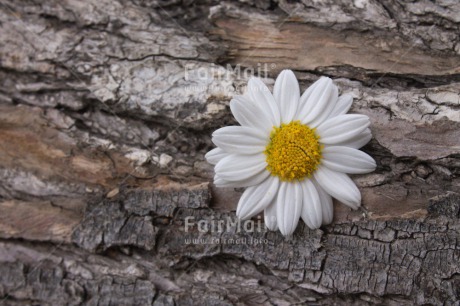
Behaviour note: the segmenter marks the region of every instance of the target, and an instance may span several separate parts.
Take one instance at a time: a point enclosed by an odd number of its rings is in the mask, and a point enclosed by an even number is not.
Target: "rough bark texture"
[[[47,1],[0,1],[0,278],[0,305],[202,305],[433,304],[458,305],[460,294],[460,53],[460,3],[455,0],[266,1],[262,0],[218,1],[174,1],[51,0]],[[185,232],[186,217],[194,216],[195,220],[232,220],[241,189],[217,189],[212,186],[213,169],[202,157],[212,146],[210,135],[215,128],[234,123],[228,107],[231,97],[243,91],[248,77],[235,69],[269,69],[261,75],[270,87],[279,70],[293,68],[303,89],[324,74],[333,78],[342,93],[351,93],[355,99],[352,111],[370,116],[374,138],[364,149],[378,161],[375,173],[353,177],[363,195],[362,209],[353,212],[336,202],[334,223],[313,232],[301,224],[291,239],[285,239],[277,232],[244,232],[236,224],[221,232],[200,232],[196,226]]]

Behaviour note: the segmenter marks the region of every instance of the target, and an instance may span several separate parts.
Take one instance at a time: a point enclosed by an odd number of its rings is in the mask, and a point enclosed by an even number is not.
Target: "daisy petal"
[[[297,113],[295,119],[298,120],[303,121],[311,112],[316,104],[311,100],[310,99],[310,103],[307,103],[313,91],[318,90],[323,90],[327,83],[328,82],[326,77],[321,77],[321,78],[312,84],[306,89],[300,98],[299,103],[299,108],[297,109]]]
[[[338,172],[331,170],[324,166],[320,166],[314,173],[314,177],[322,188],[330,195],[346,205],[353,209],[357,209],[360,205],[361,199],[361,195],[359,190],[354,183],[346,174]]]
[[[316,229],[320,227],[322,223],[322,211],[320,198],[315,186],[314,185],[311,180],[307,179],[301,182],[303,195],[303,204],[301,213],[301,217],[310,229]]]
[[[327,83],[326,78],[322,77],[320,79],[315,82],[305,90],[301,97],[300,96],[298,108],[295,118],[295,120],[299,120],[302,122],[303,119],[307,117],[307,115],[311,112],[313,108],[315,103],[310,103],[306,104],[313,91],[316,90],[321,87],[321,89],[323,85],[326,81]]]
[[[269,118],[259,115],[264,113],[264,109],[261,109],[262,105],[259,103],[255,103],[244,96],[235,96],[230,103],[230,108],[236,120],[243,126],[252,127],[258,129],[266,135],[268,135],[272,129],[273,125]]]
[[[269,205],[265,208],[264,213],[264,222],[266,227],[270,230],[274,231],[278,230],[277,218],[276,217],[277,198],[275,197]]]
[[[362,147],[368,143],[372,138],[371,130],[367,127],[364,131],[354,137],[343,142],[337,143],[334,145],[341,146],[345,146],[353,148],[358,149]]]
[[[331,223],[333,219],[333,201],[331,196],[325,192],[323,188],[315,181],[317,180],[311,179],[314,184],[318,193],[321,202],[322,214],[322,224],[326,225]]]
[[[302,209],[302,188],[299,182],[281,182],[280,187],[278,193],[276,209],[276,213],[278,225],[280,231],[284,236],[288,236],[292,234],[296,228],[299,220]]]
[[[302,212],[303,214],[303,210],[302,209],[301,217],[304,222],[307,226],[307,227],[311,229],[315,229],[314,225],[311,223],[309,218],[304,218]]]
[[[223,158],[229,155],[229,153],[228,153],[223,150],[219,148],[215,148],[213,149],[207,153],[206,153],[205,157],[209,164],[215,165]]]
[[[328,119],[330,113],[332,112],[336,105],[338,100],[338,89],[336,85],[331,82],[332,86],[329,86],[329,93],[328,97],[326,92],[325,91],[318,102],[319,104],[321,100],[325,100],[324,105],[325,106],[323,110],[317,117],[312,120],[309,124],[310,127],[314,128],[318,126],[326,120]]]
[[[326,77],[322,77],[308,88],[301,97],[299,103],[299,107],[297,117],[303,124],[307,124],[310,126],[315,127],[324,121],[332,111],[336,103],[337,103],[338,93],[337,87],[333,83],[331,79]],[[314,126],[311,124],[314,123]]]
[[[224,180],[217,175],[215,175],[214,180],[214,185],[217,187],[235,188],[246,187],[254,186],[259,184],[266,180],[270,175],[271,174],[267,171],[263,170],[258,173],[248,178],[243,180],[233,181]]]
[[[219,129],[214,132],[212,136],[212,140],[215,145],[219,147],[225,151],[230,153],[245,154],[251,154],[260,153],[264,151],[267,143],[267,139],[257,130],[253,128],[240,126],[228,126]]]
[[[221,179],[229,181],[240,181],[248,179],[256,175],[262,171],[269,172],[265,170],[267,165],[263,154],[249,155],[247,156],[232,154],[219,161],[215,167],[215,172]]]
[[[367,128],[370,124],[369,118],[365,115],[353,114],[344,114],[346,115],[341,115],[328,119],[317,128],[316,131],[320,137],[320,142],[324,144],[334,144],[342,142],[348,141],[358,135]]]
[[[251,78],[248,83],[247,90],[247,95],[260,109],[261,113],[256,115],[262,115],[269,119],[273,127],[274,126],[279,126],[281,121],[280,120],[280,111],[274,98],[267,86],[258,78]]]
[[[244,97],[239,96],[235,96],[230,102],[230,109],[233,115],[238,122],[241,126],[256,127],[254,125],[257,121],[254,117],[254,112],[250,108],[255,104],[251,103],[247,103],[250,102]]]
[[[262,211],[270,204],[277,193],[279,184],[279,178],[271,176],[259,185],[250,187],[245,190],[239,201],[237,208],[236,215],[239,219],[244,220],[249,219]]]
[[[353,101],[353,97],[349,94],[342,94],[338,99],[337,103],[332,111],[329,115],[328,118],[330,118],[335,117],[339,115],[346,114],[349,110],[351,107]]]
[[[323,158],[322,164],[332,170],[345,173],[356,174],[362,174],[371,172],[375,170],[376,166],[374,159],[367,154],[361,151],[356,149],[343,146],[329,146],[324,148],[322,152]]]
[[[273,92],[273,95],[277,103],[280,110],[281,116],[281,120],[283,123],[287,123],[291,122],[296,114],[298,106],[300,94],[299,84],[294,74],[291,70],[283,70],[276,79]]]
[[[226,183],[230,183],[230,181],[228,181],[224,180],[217,175],[215,175],[214,178],[214,185],[217,187],[228,187],[224,185],[226,185]],[[232,186],[227,186],[230,187]]]

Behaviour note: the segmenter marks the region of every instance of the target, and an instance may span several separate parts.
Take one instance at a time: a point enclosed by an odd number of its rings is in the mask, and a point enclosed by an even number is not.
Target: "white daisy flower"
[[[338,97],[338,90],[330,78],[322,77],[307,89],[301,97],[297,79],[291,70],[283,70],[277,79],[274,86],[273,95],[259,78],[250,78],[245,96],[236,96],[230,103],[232,113],[241,126],[229,126],[219,129],[213,133],[212,141],[217,147],[206,154],[206,160],[215,166],[214,184],[219,187],[247,187],[239,201],[236,214],[242,220],[250,218],[264,211],[265,224],[271,230],[279,230],[285,236],[291,235],[296,228],[300,218],[312,229],[331,223],[333,218],[333,206],[332,197],[355,210],[360,206],[361,198],[360,191],[346,173],[355,174],[369,173],[375,170],[376,164],[372,157],[358,149],[371,140],[370,123],[368,116],[357,114],[346,114],[352,103],[352,97],[346,94]]]

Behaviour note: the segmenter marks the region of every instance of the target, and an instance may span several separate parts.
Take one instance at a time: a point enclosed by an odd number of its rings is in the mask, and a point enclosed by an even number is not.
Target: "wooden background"
[[[221,1],[89,0],[1,1],[0,11],[0,305],[236,305],[391,305],[434,304],[457,305],[460,295],[460,165],[460,3],[455,0],[430,0],[279,1],[259,0]],[[209,137],[214,129],[235,123],[227,106],[233,95],[242,93],[248,77],[237,73],[236,69],[267,67],[266,83],[271,87],[279,70],[293,68],[303,90],[322,75],[331,76],[342,91],[354,95],[352,112],[369,115],[374,138],[363,149],[376,159],[378,166],[373,174],[353,176],[363,195],[363,207],[355,213],[336,202],[334,224],[312,231],[300,225],[291,240],[286,240],[277,232],[261,233],[184,231],[184,218],[194,216],[196,220],[223,220],[233,217],[242,189],[217,189],[212,185],[213,169],[202,156],[213,147]],[[265,239],[264,244],[187,244],[185,239],[248,238]]]

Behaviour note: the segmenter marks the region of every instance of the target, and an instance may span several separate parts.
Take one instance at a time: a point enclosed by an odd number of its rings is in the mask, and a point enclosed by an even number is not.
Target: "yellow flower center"
[[[319,143],[319,137],[315,134],[315,130],[311,129],[307,126],[300,123],[300,121],[293,121],[288,124],[283,124],[279,127],[274,127],[270,135],[270,141],[264,152],[266,156],[267,168],[271,174],[279,177],[283,181],[301,180],[306,177],[310,177],[317,168],[321,159],[321,147]]]

